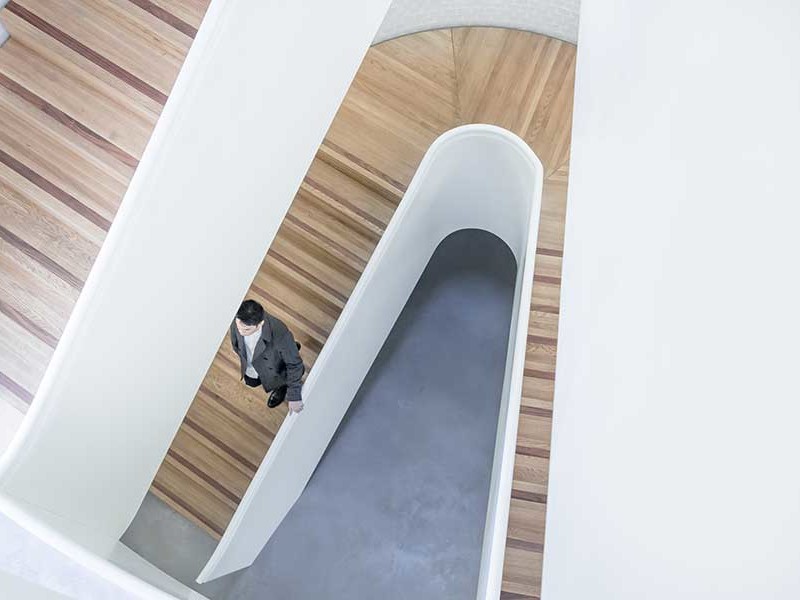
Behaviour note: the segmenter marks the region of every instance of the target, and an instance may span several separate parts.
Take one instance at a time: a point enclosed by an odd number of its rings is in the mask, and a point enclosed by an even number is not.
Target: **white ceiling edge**
[[[448,27],[471,26],[489,26],[511,28],[531,31],[573,43],[577,43],[580,0],[393,0],[375,39],[376,43],[411,33]]]

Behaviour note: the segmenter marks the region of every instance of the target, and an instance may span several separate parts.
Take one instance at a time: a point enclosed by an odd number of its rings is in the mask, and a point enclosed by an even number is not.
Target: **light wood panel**
[[[461,118],[466,122],[482,122],[496,124],[515,132],[534,148],[549,175],[566,163],[568,159],[574,89],[575,47],[565,42],[542,36],[532,36],[527,32],[489,28],[465,28],[453,30],[453,39]]]
[[[575,51],[572,45],[529,33],[496,29],[470,28],[420,33],[371,48],[248,294],[286,322],[303,345],[303,360],[311,367],[430,143],[446,129],[468,122],[495,123],[519,133],[542,158],[547,174],[542,207],[503,592],[505,598],[536,598],[539,591],[548,469]],[[55,3],[44,0],[12,0],[4,16],[13,38],[0,52],[0,398],[26,410],[154,125],[207,4],[207,0],[123,0]],[[154,482],[152,492],[217,538],[222,533],[282,421],[286,409],[267,410],[263,393],[240,384],[236,360],[222,331],[219,350]]]
[[[81,2],[52,2],[45,0],[11,0],[2,15],[12,37],[0,51],[0,312],[7,319],[0,354],[0,384],[4,398],[14,398],[14,403],[24,409],[30,401],[100,247],[192,39],[136,3],[125,0]],[[208,0],[190,2],[193,12],[204,11]]]

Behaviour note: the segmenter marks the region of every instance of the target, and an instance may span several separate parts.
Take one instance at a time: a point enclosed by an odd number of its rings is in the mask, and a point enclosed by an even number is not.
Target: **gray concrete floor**
[[[121,542],[171,576],[186,585],[213,599],[222,597],[231,584],[230,580],[220,580],[201,585],[196,583],[195,579],[205,565],[216,547],[217,541],[193,523],[176,512],[156,497],[148,493],[132,523],[122,537]]]
[[[251,567],[195,589],[216,600],[282,599],[303,600],[364,598],[433,600],[475,598],[513,299],[516,266],[511,252],[499,239],[483,231],[469,230],[450,235],[437,249],[352,404],[306,490]],[[211,538],[162,505],[147,501],[122,541],[175,577],[189,584],[214,548]]]

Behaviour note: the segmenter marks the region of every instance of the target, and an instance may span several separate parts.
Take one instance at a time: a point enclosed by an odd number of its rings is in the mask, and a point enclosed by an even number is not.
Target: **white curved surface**
[[[376,43],[407,34],[434,29],[464,26],[491,26],[527,30],[573,43],[577,42],[580,0],[393,0],[375,39]]]
[[[800,4],[795,0],[717,2],[616,0],[586,0],[582,3],[563,267],[542,595],[545,600],[797,600],[800,596],[800,401],[798,370],[800,323],[798,141],[800,137]]]
[[[412,182],[334,328],[304,386],[306,409],[299,415],[289,416],[284,422],[214,554],[197,580],[202,583],[250,565],[299,497],[436,247],[450,233],[467,228],[485,229],[503,239],[512,250],[518,266],[512,319],[484,544],[478,598],[499,598],[513,470],[543,174],[540,162],[524,141],[506,130],[488,125],[468,125],[449,131],[436,140],[426,154]]]
[[[114,598],[126,599],[169,600],[207,600],[205,596],[191,589],[164,573],[113,538],[103,538],[95,532],[71,523],[64,522],[54,515],[45,513],[30,505],[12,500],[0,494],[0,512],[45,542],[52,548],[89,572],[88,578],[96,576],[119,588]],[[91,583],[81,587],[82,594],[96,588]]]

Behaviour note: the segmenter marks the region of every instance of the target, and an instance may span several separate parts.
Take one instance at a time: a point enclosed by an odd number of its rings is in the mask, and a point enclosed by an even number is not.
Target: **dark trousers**
[[[271,391],[271,397],[274,397],[274,400],[281,402],[283,401],[286,395],[287,391],[287,386],[284,385]],[[252,378],[245,374],[244,379],[245,383],[250,387],[259,387],[262,385],[259,378]]]

